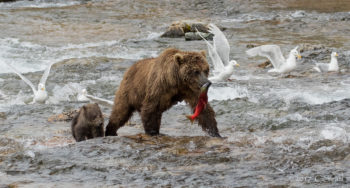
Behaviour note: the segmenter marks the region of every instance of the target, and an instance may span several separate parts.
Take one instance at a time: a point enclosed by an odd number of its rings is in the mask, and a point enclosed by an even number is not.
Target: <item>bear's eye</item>
[[[204,72],[207,76],[209,74],[209,70],[205,70]]]
[[[200,73],[201,72],[197,70],[193,73],[195,73],[195,75],[199,75]]]

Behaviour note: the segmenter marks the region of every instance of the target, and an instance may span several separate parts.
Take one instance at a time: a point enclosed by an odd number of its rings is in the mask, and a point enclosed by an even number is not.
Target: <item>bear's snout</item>
[[[205,75],[206,74],[202,73],[201,74],[199,78],[199,86],[201,89],[201,87],[205,85],[203,84],[210,84],[208,87],[212,84],[211,83]]]

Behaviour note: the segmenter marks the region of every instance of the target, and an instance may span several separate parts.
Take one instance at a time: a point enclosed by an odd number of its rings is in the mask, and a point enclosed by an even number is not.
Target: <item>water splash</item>
[[[348,143],[350,138],[350,132],[347,131],[343,128],[336,124],[332,124],[334,125],[328,125],[320,131],[320,134],[321,138],[331,140],[339,140],[345,143]]]
[[[238,98],[242,98],[249,97],[249,95],[248,91],[246,87],[242,87],[237,85],[230,87],[217,87],[213,86],[213,87],[209,89],[208,94],[208,99],[209,101],[218,100],[232,100]]]
[[[24,8],[48,8],[61,7],[65,7],[69,6],[78,5],[82,3],[82,1],[74,0],[69,1],[63,0],[20,0],[22,1],[17,1],[9,3],[0,3],[0,9],[5,9]]]
[[[157,56],[158,50],[147,50],[130,48],[116,40],[91,43],[73,44],[67,44],[63,46],[52,46],[42,45],[20,40],[15,38],[0,38],[0,73],[8,73],[12,71],[1,61],[8,62],[17,68],[21,73],[40,71],[44,70],[49,63],[54,62],[58,62],[69,59],[76,58],[102,57],[111,58],[131,59],[132,60],[145,58]]]
[[[78,95],[82,90],[86,88],[85,86],[77,83],[68,83],[63,86],[56,85],[53,89],[51,93],[51,96],[49,96],[48,102],[53,104],[57,104],[63,101],[78,101],[77,96],[78,98]]]

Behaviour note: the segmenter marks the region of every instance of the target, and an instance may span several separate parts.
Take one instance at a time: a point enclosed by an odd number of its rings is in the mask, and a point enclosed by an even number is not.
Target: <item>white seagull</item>
[[[321,72],[338,72],[339,70],[339,68],[337,58],[338,55],[337,52],[332,52],[331,55],[331,60],[329,64],[323,63],[316,63],[316,66],[314,68],[316,71]]]
[[[29,80],[25,77],[17,70],[11,65],[5,62],[12,70],[14,72],[27,84],[30,86],[34,94],[33,103],[36,102],[41,103],[45,103],[45,102],[48,97],[47,90],[46,92],[45,84],[50,72],[51,66],[56,63],[55,62],[51,63],[45,70],[43,75],[42,76],[38,85],[37,89],[35,89],[34,84]]]
[[[246,51],[246,53],[250,56],[262,56],[268,58],[271,62],[274,68],[268,71],[268,72],[272,72],[285,73],[292,71],[296,66],[296,58],[301,59],[301,56],[297,49],[298,49],[298,46],[291,50],[287,59],[285,59],[283,55],[279,46],[277,45],[263,45],[261,46],[255,47]]]
[[[90,100],[98,103],[99,104],[109,107],[113,107],[114,102],[109,100],[104,99],[94,96],[88,94],[86,89],[84,89],[82,90],[80,95],[78,95],[78,100],[81,101],[85,101]]]
[[[209,32],[213,34],[214,34],[213,41],[213,45],[212,45],[197,31],[198,33],[201,37],[207,44],[208,48],[208,53],[211,60],[212,61],[214,70],[213,69],[214,76],[210,77],[209,78],[210,81],[214,82],[218,82],[225,81],[230,78],[234,70],[234,66],[239,66],[239,64],[234,60],[229,61],[229,59],[230,47],[226,37],[225,36],[219,28],[213,24],[209,24]]]

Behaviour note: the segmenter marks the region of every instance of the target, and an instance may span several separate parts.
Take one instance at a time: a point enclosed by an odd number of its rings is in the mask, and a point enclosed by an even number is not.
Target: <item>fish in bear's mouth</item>
[[[201,90],[196,107],[194,113],[195,114],[190,115],[186,115],[186,117],[191,121],[192,125],[194,121],[200,114],[205,107],[208,102],[208,98],[207,93],[209,88],[212,83],[208,81],[204,84],[202,86],[200,90]]]

